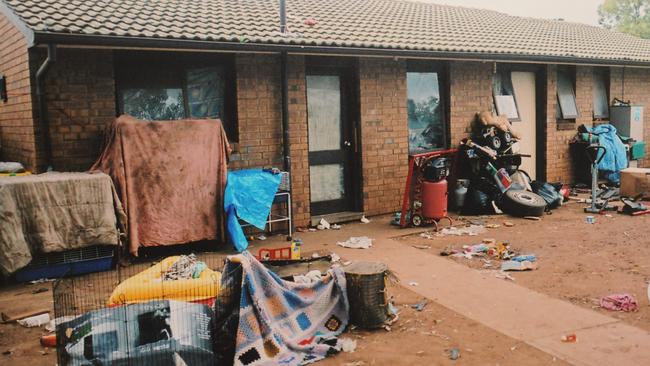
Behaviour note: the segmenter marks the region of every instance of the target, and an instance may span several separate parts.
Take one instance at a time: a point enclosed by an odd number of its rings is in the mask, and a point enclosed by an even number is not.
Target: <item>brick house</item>
[[[289,164],[292,175],[295,224],[303,225],[318,215],[333,212],[361,212],[370,215],[393,212],[399,208],[410,152],[453,147],[467,135],[477,112],[500,108],[512,115],[513,125],[523,130],[522,150],[534,156],[523,167],[542,180],[571,182],[572,176],[568,142],[578,126],[607,118],[607,105],[614,97],[641,105],[650,106],[650,41],[595,27],[561,21],[521,18],[490,11],[406,1],[376,0],[344,0],[330,1],[286,0],[286,27],[278,0],[125,1],[0,0],[0,72],[7,89],[0,107],[0,160],[20,161],[32,170],[86,170],[100,153],[103,129],[115,116],[126,112],[145,119],[169,119],[189,117],[221,117],[234,148],[231,169]],[[645,140],[650,139],[650,113],[645,113],[644,128]]]

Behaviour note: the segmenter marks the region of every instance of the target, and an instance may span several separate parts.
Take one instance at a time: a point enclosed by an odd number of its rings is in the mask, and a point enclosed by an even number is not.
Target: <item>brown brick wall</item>
[[[7,18],[0,14],[0,70],[0,74],[6,76],[8,97],[8,103],[0,102],[0,160],[21,162],[29,169],[34,170],[36,163],[36,144],[34,136],[34,128],[32,110],[31,83],[30,78],[29,59],[26,42],[23,34],[10,23]]]
[[[290,56],[288,60],[288,76],[290,145],[291,153],[292,187],[293,211],[294,222],[296,226],[304,226],[308,225],[310,217],[310,188],[308,154],[308,135],[307,112],[306,86],[305,77],[305,58],[302,56]]]
[[[360,95],[360,105],[362,148],[364,211],[370,215],[393,212],[400,208],[408,167],[408,145],[406,76],[406,62],[401,60],[362,58],[359,63]]]
[[[89,169],[99,155],[104,131],[106,127],[116,117],[115,96],[115,85],[113,73],[113,53],[109,50],[94,50],[59,48],[57,52],[57,60],[48,71],[45,78],[45,89],[52,147],[52,164],[54,169],[60,171],[84,171]],[[38,66],[45,58],[45,51],[32,51],[32,58]],[[40,143],[38,165],[42,171],[45,167],[44,152]]]
[[[450,135],[452,147],[457,147],[459,142],[464,138],[469,137],[471,133],[472,124],[475,119],[475,115],[481,111],[493,109],[492,92],[492,85],[493,63],[471,62],[451,62],[449,70],[450,94],[449,98],[450,104]]]
[[[589,126],[593,125],[592,67],[584,66],[578,66],[575,70],[576,75],[575,84],[576,104],[580,115],[573,124],[562,123],[558,124],[556,117],[557,99],[557,66],[548,64],[547,69],[547,156],[546,171],[547,181],[556,182],[572,183],[574,179],[572,160],[569,151],[569,143],[576,133],[579,125],[584,124]]]
[[[650,73],[650,69],[628,68],[623,69],[621,68],[611,68],[610,75],[610,100],[615,97],[625,101],[629,100],[632,104],[644,106],[644,139],[646,143],[646,158],[639,162],[640,167],[650,167]]]
[[[279,56],[270,55],[238,54],[236,58],[237,90],[237,110],[239,138],[238,148],[232,156],[230,169],[258,168],[273,166],[282,168],[282,136],[281,113],[280,76]]]

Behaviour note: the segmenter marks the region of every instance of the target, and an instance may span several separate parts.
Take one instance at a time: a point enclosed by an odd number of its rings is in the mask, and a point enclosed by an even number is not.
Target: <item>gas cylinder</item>
[[[422,214],[426,219],[434,219],[438,220],[447,216],[448,192],[448,183],[446,179],[434,182],[425,181],[421,182]]]

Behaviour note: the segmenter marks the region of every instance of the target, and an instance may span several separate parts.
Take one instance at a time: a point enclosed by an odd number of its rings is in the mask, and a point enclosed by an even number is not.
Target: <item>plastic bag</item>
[[[533,192],[537,194],[543,198],[547,203],[547,209],[553,209],[559,207],[563,201],[563,197],[554,186],[548,183],[544,182],[533,182],[532,184]]]

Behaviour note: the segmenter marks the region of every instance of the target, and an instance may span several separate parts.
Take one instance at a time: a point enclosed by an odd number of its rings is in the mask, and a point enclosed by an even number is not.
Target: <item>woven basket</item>
[[[385,264],[377,262],[355,262],[343,268],[346,274],[347,290],[350,307],[350,323],[361,328],[370,329],[380,328],[385,325],[388,319],[387,299],[386,288],[386,277],[388,269]]]

